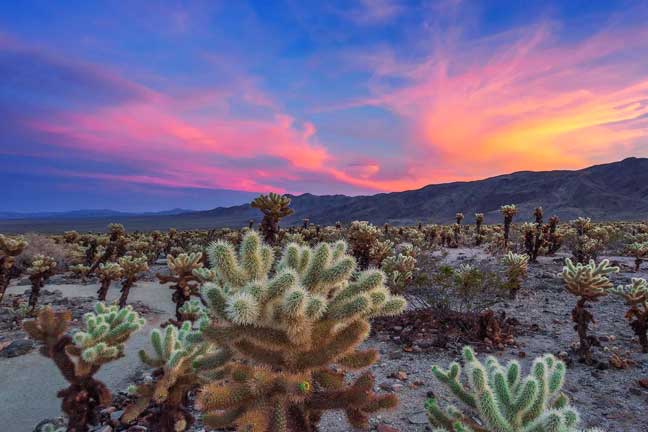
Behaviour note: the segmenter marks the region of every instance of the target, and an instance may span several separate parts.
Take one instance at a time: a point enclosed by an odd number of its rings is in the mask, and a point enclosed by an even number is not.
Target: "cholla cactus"
[[[232,245],[222,242],[213,243],[207,250],[221,283],[204,285],[214,323],[203,331],[203,337],[221,348],[216,359],[205,359],[205,363],[220,372],[222,378],[204,386],[197,400],[197,406],[205,412],[204,423],[214,428],[236,425],[239,430],[314,431],[322,413],[327,410],[344,410],[353,427],[367,426],[368,414],[380,409],[394,407],[397,401],[394,395],[380,396],[373,393],[374,378],[368,373],[361,374],[351,386],[345,383],[343,370],[361,370],[374,363],[379,355],[375,350],[361,351],[357,348],[369,334],[369,317],[398,314],[405,308],[405,301],[402,297],[392,296],[384,285],[384,274],[377,270],[362,271],[352,280],[356,265],[354,259],[346,254],[347,244],[341,240],[333,244],[322,243],[313,248],[292,244],[285,248],[274,275],[270,273],[274,258],[270,247],[262,243],[256,233],[250,231],[243,240],[238,257]]]
[[[35,320],[24,321],[24,328],[32,338],[43,343],[41,354],[53,360],[63,376],[70,383],[69,387],[58,392],[58,397],[62,398],[62,410],[68,417],[68,431],[83,432],[88,430],[88,425],[97,423],[96,408],[111,403],[111,394],[106,385],[93,377],[102,365],[123,356],[124,344],[131,334],[141,328],[145,322],[132,308],[119,309],[115,306],[107,307],[102,303],[98,303],[95,308],[95,313],[89,313],[84,316],[85,329],[76,333],[72,337],[66,334],[71,317],[70,311],[55,312],[49,307],[42,309]]]
[[[100,264],[97,271],[97,275],[100,281],[100,287],[97,293],[99,301],[105,301],[110,286],[112,282],[120,279],[123,275],[123,271],[122,267],[118,264],[113,262],[109,262]]]
[[[353,221],[348,231],[347,237],[353,253],[358,260],[360,268],[366,269],[371,263],[379,267],[384,259],[391,254],[393,247],[393,243],[388,240],[380,240],[381,233],[379,229],[367,221]]]
[[[13,274],[15,259],[16,256],[20,255],[28,244],[22,237],[12,238],[0,234],[0,304],[2,301],[6,290],[10,283]]]
[[[251,207],[259,209],[264,215],[261,225],[261,231],[263,232],[265,241],[271,244],[275,244],[279,230],[279,223],[281,219],[294,213],[294,210],[289,207],[291,202],[290,198],[272,192],[267,195],[260,195],[251,202]]]
[[[72,230],[70,231],[65,231],[63,235],[63,239],[64,239],[66,243],[75,243],[79,240],[81,236],[80,235],[77,231]]]
[[[575,264],[567,258],[563,270],[559,275],[564,281],[566,290],[578,298],[576,305],[572,311],[572,319],[575,323],[580,342],[578,353],[588,364],[592,363],[591,346],[600,346],[598,339],[594,336],[587,334],[589,322],[594,323],[593,315],[586,309],[587,302],[595,302],[601,297],[606,295],[613,286],[612,282],[608,279],[608,275],[618,272],[620,268],[611,266],[608,260],[603,260],[597,265],[592,259],[587,266],[580,263]]]
[[[642,278],[633,278],[631,284],[623,285],[619,285],[615,288],[610,288],[608,292],[622,297],[625,301],[629,308],[625,315],[626,319],[630,321],[630,325],[637,336],[644,353],[648,353],[648,282]]]
[[[167,265],[172,275],[166,275],[156,274],[161,284],[172,283],[171,289],[174,290],[172,298],[176,308],[176,318],[178,322],[182,321],[180,309],[191,297],[192,295],[196,296],[200,294],[199,291],[200,284],[193,271],[203,268],[202,259],[202,252],[188,254],[183,253],[174,258],[171,254],[167,256]]]
[[[475,213],[476,241],[476,245],[480,246],[483,241],[482,228],[482,227],[484,220],[484,214],[482,213]]]
[[[119,303],[120,307],[125,307],[130,290],[137,280],[140,274],[141,273],[148,270],[148,263],[145,256],[136,257],[126,256],[119,259],[118,262],[123,270],[123,278]]]
[[[387,277],[387,284],[394,293],[403,293],[407,285],[411,283],[414,278],[414,274],[418,269],[416,268],[417,262],[416,258],[404,252],[402,252],[395,255],[391,255],[384,260],[381,267]]]
[[[464,347],[463,356],[466,379],[462,382],[462,368],[459,363],[453,362],[447,371],[433,365],[432,371],[436,378],[442,383],[470,410],[470,414],[465,414],[457,407],[451,406],[445,411],[440,408],[435,399],[429,399],[426,404],[429,421],[436,427],[435,432],[578,432],[579,414],[570,404],[566,395],[561,391],[566,369],[564,363],[549,353],[535,359],[532,365],[530,375],[522,377],[520,364],[514,360],[505,365],[500,364],[495,357],[489,356],[484,365],[477,359],[471,347]]]
[[[90,267],[83,264],[76,264],[78,265],[73,265],[69,267],[70,270],[73,274],[81,279],[81,281],[85,282],[87,278],[88,273],[90,269]]]
[[[213,270],[203,267],[193,269],[192,273],[196,279],[202,283],[209,282],[215,282],[217,278],[216,274]]]
[[[104,249],[100,253],[92,265],[89,272],[91,274],[97,269],[100,264],[107,262],[111,260],[116,260],[125,255],[127,244],[127,240],[125,237],[126,232],[122,224],[112,223],[108,225],[109,237]]]
[[[517,254],[509,251],[508,253],[501,258],[501,262],[505,269],[506,277],[507,278],[506,287],[510,294],[511,298],[515,298],[522,285],[523,280],[527,277],[529,257],[527,255]]]
[[[30,267],[27,270],[31,284],[31,291],[29,299],[29,305],[32,311],[34,310],[37,304],[40,293],[40,291],[46,282],[53,274],[57,264],[54,258],[38,254],[33,257]]]
[[[635,258],[635,272],[639,271],[642,260],[648,255],[648,242],[634,242],[636,243],[631,243],[626,246],[626,253],[631,256]]]
[[[460,212],[457,212],[455,216],[456,222],[459,226],[461,224],[464,218],[464,214]]]
[[[517,213],[517,207],[513,204],[505,205],[501,206],[500,211],[504,218],[504,244],[506,248],[508,245],[511,223],[512,225],[513,218]]]
[[[200,300],[196,299],[191,299],[185,303],[179,309],[180,317],[182,321],[188,321],[192,323],[201,321],[208,318],[208,312],[206,308]]]
[[[130,423],[142,414],[149,406],[154,405],[157,409],[152,411],[154,415],[147,417],[155,430],[162,432],[180,432],[186,430],[194,421],[192,414],[186,407],[188,403],[188,393],[200,383],[199,377],[194,368],[194,363],[202,356],[210,352],[210,346],[206,343],[194,343],[191,323],[187,321],[179,328],[173,325],[167,325],[163,331],[156,329],[152,330],[150,338],[155,353],[152,357],[144,350],[139,351],[140,358],[143,363],[155,369],[153,373],[153,381],[142,384],[130,390],[138,397],[134,403],[127,407],[121,419],[121,423]]]

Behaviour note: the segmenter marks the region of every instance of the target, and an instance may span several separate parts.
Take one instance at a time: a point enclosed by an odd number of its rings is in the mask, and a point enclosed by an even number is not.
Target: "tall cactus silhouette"
[[[436,378],[443,384],[469,409],[470,413],[466,414],[454,405],[443,411],[434,399],[429,399],[426,404],[429,420],[436,428],[434,432],[578,432],[579,414],[570,404],[566,395],[561,392],[566,369],[564,363],[550,354],[536,358],[532,364],[530,376],[522,377],[520,364],[514,360],[503,366],[495,357],[489,356],[484,364],[477,359],[472,348],[466,346],[463,350],[464,371],[466,378],[462,383],[462,366],[454,361],[446,371],[434,365],[432,371]]]
[[[504,218],[504,245],[508,248],[508,244],[510,235],[510,228],[514,217],[517,213],[517,207],[513,204],[505,205],[501,206],[500,210]]]
[[[271,192],[267,195],[260,195],[251,202],[251,207],[259,209],[264,215],[261,224],[261,230],[264,236],[265,241],[271,244],[275,244],[278,239],[279,227],[279,223],[281,219],[294,213],[294,210],[290,208],[291,199],[285,196]]]
[[[332,244],[322,243],[313,248],[296,244],[287,244],[276,267],[276,273],[270,273],[274,259],[272,248],[262,243],[256,232],[249,232],[243,239],[238,255],[231,244],[220,241],[209,246],[208,253],[220,283],[206,283],[204,288],[214,320],[213,324],[203,330],[203,336],[221,349],[211,358],[206,358],[203,363],[219,378],[203,388],[197,399],[198,408],[205,412],[204,420],[207,425],[216,428],[234,425],[240,430],[306,432],[315,431],[322,413],[328,410],[343,410],[353,428],[367,426],[368,416],[377,410],[394,407],[398,401],[394,395],[379,396],[373,392],[374,380],[369,372],[360,373],[352,384],[345,383],[345,370],[364,370],[378,359],[376,350],[360,350],[359,345],[369,335],[370,317],[398,314],[405,308],[405,299],[392,295],[384,285],[384,274],[377,270],[364,271],[351,278],[356,269],[355,260],[347,254],[347,245],[343,240]]]

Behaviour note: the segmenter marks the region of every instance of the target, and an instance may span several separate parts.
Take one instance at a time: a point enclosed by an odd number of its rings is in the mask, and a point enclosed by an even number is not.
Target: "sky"
[[[369,0],[149,1],[20,1],[0,1],[0,183],[3,187],[0,211],[26,212],[102,208],[126,211],[145,211],[175,208],[204,209],[245,202],[258,193],[368,194],[415,189],[432,183],[471,180],[522,170],[576,169],[633,156],[648,157],[648,1],[625,1]]]

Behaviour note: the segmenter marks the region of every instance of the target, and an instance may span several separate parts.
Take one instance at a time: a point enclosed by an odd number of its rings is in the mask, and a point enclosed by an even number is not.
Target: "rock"
[[[19,339],[15,340],[5,347],[0,353],[0,357],[9,358],[20,356],[28,353],[33,350],[35,346],[34,342],[29,339]]]
[[[648,378],[638,379],[638,384],[642,387],[648,389]]]
[[[110,421],[115,425],[119,425],[120,423],[120,419],[124,413],[124,410],[119,410],[112,412],[110,415]]]
[[[424,424],[428,424],[428,419],[427,414],[425,411],[421,411],[413,414],[408,417],[408,421],[412,424],[416,424],[420,425]]]
[[[403,389],[404,386],[401,384],[400,384],[397,383],[392,385],[392,391],[394,392],[398,392]]]

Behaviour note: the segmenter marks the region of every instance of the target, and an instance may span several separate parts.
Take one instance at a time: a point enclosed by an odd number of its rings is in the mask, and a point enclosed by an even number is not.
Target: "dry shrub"
[[[43,235],[33,233],[29,233],[23,236],[28,243],[28,245],[22,254],[17,257],[16,262],[16,266],[22,271],[26,270],[30,265],[34,256],[39,254],[51,257],[57,262],[57,272],[67,268],[67,262],[68,252],[66,244],[58,244],[52,239]]]

